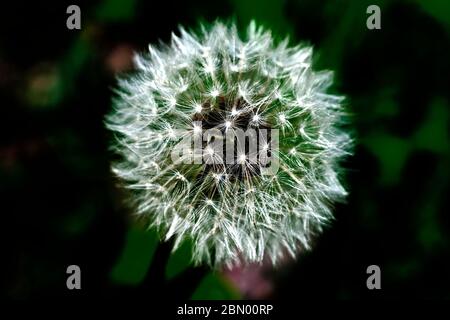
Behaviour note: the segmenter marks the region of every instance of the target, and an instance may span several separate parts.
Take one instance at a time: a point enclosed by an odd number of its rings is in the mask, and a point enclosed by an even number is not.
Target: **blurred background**
[[[341,0],[290,0],[158,1],[121,0],[33,2],[18,0],[2,3],[0,17],[0,190],[2,273],[2,295],[8,299],[20,300],[52,297],[156,299],[250,299],[267,298],[292,299],[331,299],[450,298],[449,130],[450,104],[450,2],[445,0],[389,1]],[[306,252],[295,261],[287,260],[276,269],[266,265],[213,272],[205,268],[190,266],[190,244],[186,243],[172,255],[170,243],[160,244],[155,230],[147,231],[145,223],[135,220],[123,203],[125,195],[110,172],[109,134],[104,127],[104,116],[110,109],[116,73],[132,71],[132,52],[146,50],[148,43],[167,42],[179,25],[196,28],[199,22],[211,22],[218,18],[234,18],[242,29],[253,19],[271,29],[279,39],[289,35],[293,43],[304,42],[315,47],[315,68],[335,70],[335,91],[346,95],[356,141],[355,154],[345,162],[347,172],[345,184],[350,192],[347,203],[336,205],[336,220],[315,243],[312,251]],[[82,290],[66,290],[66,268],[73,264],[80,266]],[[366,9],[371,3],[381,7],[381,30],[368,30]],[[66,8],[75,3],[81,8],[81,30],[68,30]],[[381,290],[368,290],[366,268],[373,263],[381,268]]]

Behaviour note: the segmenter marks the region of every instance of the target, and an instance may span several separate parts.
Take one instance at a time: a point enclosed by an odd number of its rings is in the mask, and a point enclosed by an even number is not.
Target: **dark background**
[[[18,300],[52,297],[81,298],[190,298],[221,299],[258,297],[237,288],[225,273],[189,266],[189,243],[170,256],[170,244],[158,245],[155,231],[146,231],[143,221],[135,221],[123,203],[124,194],[110,172],[109,133],[105,130],[103,120],[110,108],[116,73],[132,70],[131,55],[134,50],[144,51],[149,43],[167,42],[178,26],[197,27],[198,23],[233,18],[243,28],[252,18],[271,29],[278,38],[289,35],[293,43],[301,41],[315,46],[316,69],[332,69],[336,74],[334,90],[346,96],[356,141],[355,154],[346,161],[347,174],[345,183],[350,193],[347,203],[335,206],[336,220],[315,243],[313,250],[274,270],[265,268],[260,280],[268,282],[271,288],[264,297],[285,299],[424,298],[450,298],[449,140],[450,26],[450,1],[416,1],[232,0],[217,2],[203,0],[174,2],[169,0],[156,2],[131,0],[29,2],[17,0],[1,4],[0,13],[0,164],[2,283],[4,298]],[[82,269],[82,291],[71,291],[66,288],[66,267],[73,263]],[[369,291],[366,286],[366,267],[372,264],[380,265],[382,275],[382,290]],[[82,30],[68,30],[66,9],[72,3],[81,7]],[[368,30],[366,9],[371,3],[381,6],[381,30]]]

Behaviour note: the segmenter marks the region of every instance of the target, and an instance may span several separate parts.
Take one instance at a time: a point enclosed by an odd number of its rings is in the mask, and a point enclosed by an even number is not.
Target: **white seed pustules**
[[[309,248],[311,237],[322,230],[322,226],[332,218],[330,204],[345,197],[346,192],[339,181],[339,161],[348,154],[351,143],[350,136],[340,128],[345,115],[341,105],[343,97],[325,93],[332,81],[332,72],[314,72],[311,67],[312,49],[306,46],[289,47],[287,40],[276,45],[270,33],[252,23],[244,39],[239,37],[235,26],[216,23],[197,34],[180,29],[180,36],[173,35],[171,44],[164,47],[150,47],[149,52],[135,57],[136,73],[120,79],[113,110],[107,118],[107,127],[115,133],[114,149],[122,158],[112,166],[114,173],[121,178],[127,188],[135,190],[130,194],[138,214],[144,215],[169,238],[175,237],[175,249],[185,238],[193,241],[193,258],[196,263],[206,263],[217,266],[239,262],[261,261],[266,254],[275,263],[286,251],[295,256],[300,248]],[[251,129],[258,137],[256,154],[249,151],[247,146],[234,148],[233,163],[223,162],[230,150],[213,148],[208,139],[203,141],[205,131],[212,130],[222,135]],[[200,137],[201,145],[200,161],[183,161],[195,155],[196,151],[189,151],[181,161],[174,161],[172,154],[175,146],[187,138]],[[269,174],[263,174],[266,164],[260,159],[264,152],[278,167]],[[273,132],[278,132],[277,145],[271,144]],[[263,141],[260,137],[263,130],[272,132]]]

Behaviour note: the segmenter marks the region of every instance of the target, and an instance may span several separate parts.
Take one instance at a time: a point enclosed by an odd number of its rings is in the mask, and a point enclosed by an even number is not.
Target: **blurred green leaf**
[[[190,266],[191,262],[192,242],[185,241],[176,251],[172,253],[170,257],[166,266],[166,278],[171,279],[178,275],[185,270]]]
[[[448,105],[441,99],[436,99],[429,108],[428,114],[424,120],[422,125],[416,133],[415,137],[416,147],[432,151],[438,153],[442,153],[448,151],[449,147],[448,140],[448,122],[449,116]]]
[[[437,248],[441,245],[445,245],[445,238],[442,232],[440,224],[439,226],[438,211],[436,207],[438,203],[437,202],[433,203],[427,203],[425,207],[423,208],[420,219],[420,229],[418,230],[419,234],[419,241],[422,247],[427,251],[429,251]]]
[[[253,0],[242,1],[238,0],[231,0],[232,4],[233,4],[239,21],[243,21],[247,25],[251,20],[255,20],[257,23],[262,24],[266,27],[270,28],[275,34],[276,36],[280,36],[283,38],[287,35],[292,35],[292,27],[287,20],[284,14],[285,5],[286,0],[269,0],[265,1]]]
[[[135,227],[131,227],[128,232],[124,249],[120,258],[111,272],[111,277],[114,282],[124,284],[135,285],[140,283],[144,278],[148,270],[153,257],[153,255],[158,244],[158,239],[156,231],[152,230],[147,231]]]
[[[96,17],[101,21],[109,22],[116,21],[128,21],[132,19],[135,15],[136,1],[134,0],[125,0],[127,1],[119,0],[106,0],[98,7]]]
[[[380,183],[384,185],[391,185],[397,183],[401,176],[401,172],[411,151],[409,141],[381,132],[374,133],[364,140],[364,143],[369,149],[378,159],[380,162],[381,175],[380,176]]]
[[[450,1],[436,0],[416,0],[417,4],[422,6],[424,10],[435,18],[442,23],[447,27],[447,31],[450,31]]]

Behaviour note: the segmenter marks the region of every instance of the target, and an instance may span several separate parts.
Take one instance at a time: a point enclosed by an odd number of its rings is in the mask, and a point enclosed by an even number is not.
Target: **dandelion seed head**
[[[239,164],[240,163],[242,164],[246,162],[247,156],[245,154],[242,154],[238,155]]]
[[[202,133],[202,129],[199,125],[195,124],[193,124],[193,132],[196,134],[200,134]]]
[[[194,108],[195,108],[195,112],[200,113],[201,113],[203,109],[202,105],[198,103],[199,104],[196,104]]]
[[[211,97],[215,98],[219,96],[220,92],[219,89],[215,88],[210,92]]]
[[[343,97],[326,92],[332,83],[332,73],[328,71],[315,71],[312,67],[312,49],[304,45],[288,46],[287,42],[276,43],[269,31],[251,22],[244,37],[239,36],[236,26],[217,22],[198,33],[189,32],[181,27],[179,35],[173,35],[170,45],[159,47],[149,46],[149,52],[135,55],[135,73],[119,79],[114,109],[107,117],[106,125],[114,134],[113,148],[121,158],[113,164],[113,171],[128,190],[137,214],[146,216],[151,225],[159,229],[166,239],[174,238],[175,248],[188,238],[193,242],[193,262],[219,266],[261,261],[267,255],[275,265],[286,253],[296,256],[301,250],[310,248],[312,240],[332,218],[331,203],[345,199],[346,192],[341,183],[341,159],[350,154],[351,138],[343,128],[345,113],[342,105]],[[260,148],[255,152],[239,149],[233,156],[234,164],[204,160],[222,160],[227,157],[210,143],[219,139],[210,137],[208,141],[200,139],[209,129],[221,133],[250,129],[255,130]],[[197,137],[202,150],[189,149],[175,162],[171,156],[179,141]],[[278,161],[278,170],[271,175],[263,175],[264,166],[262,161],[264,157]],[[274,147],[270,136],[264,138],[260,134],[266,129],[279,129],[278,146]],[[181,162],[189,158],[191,163]]]

